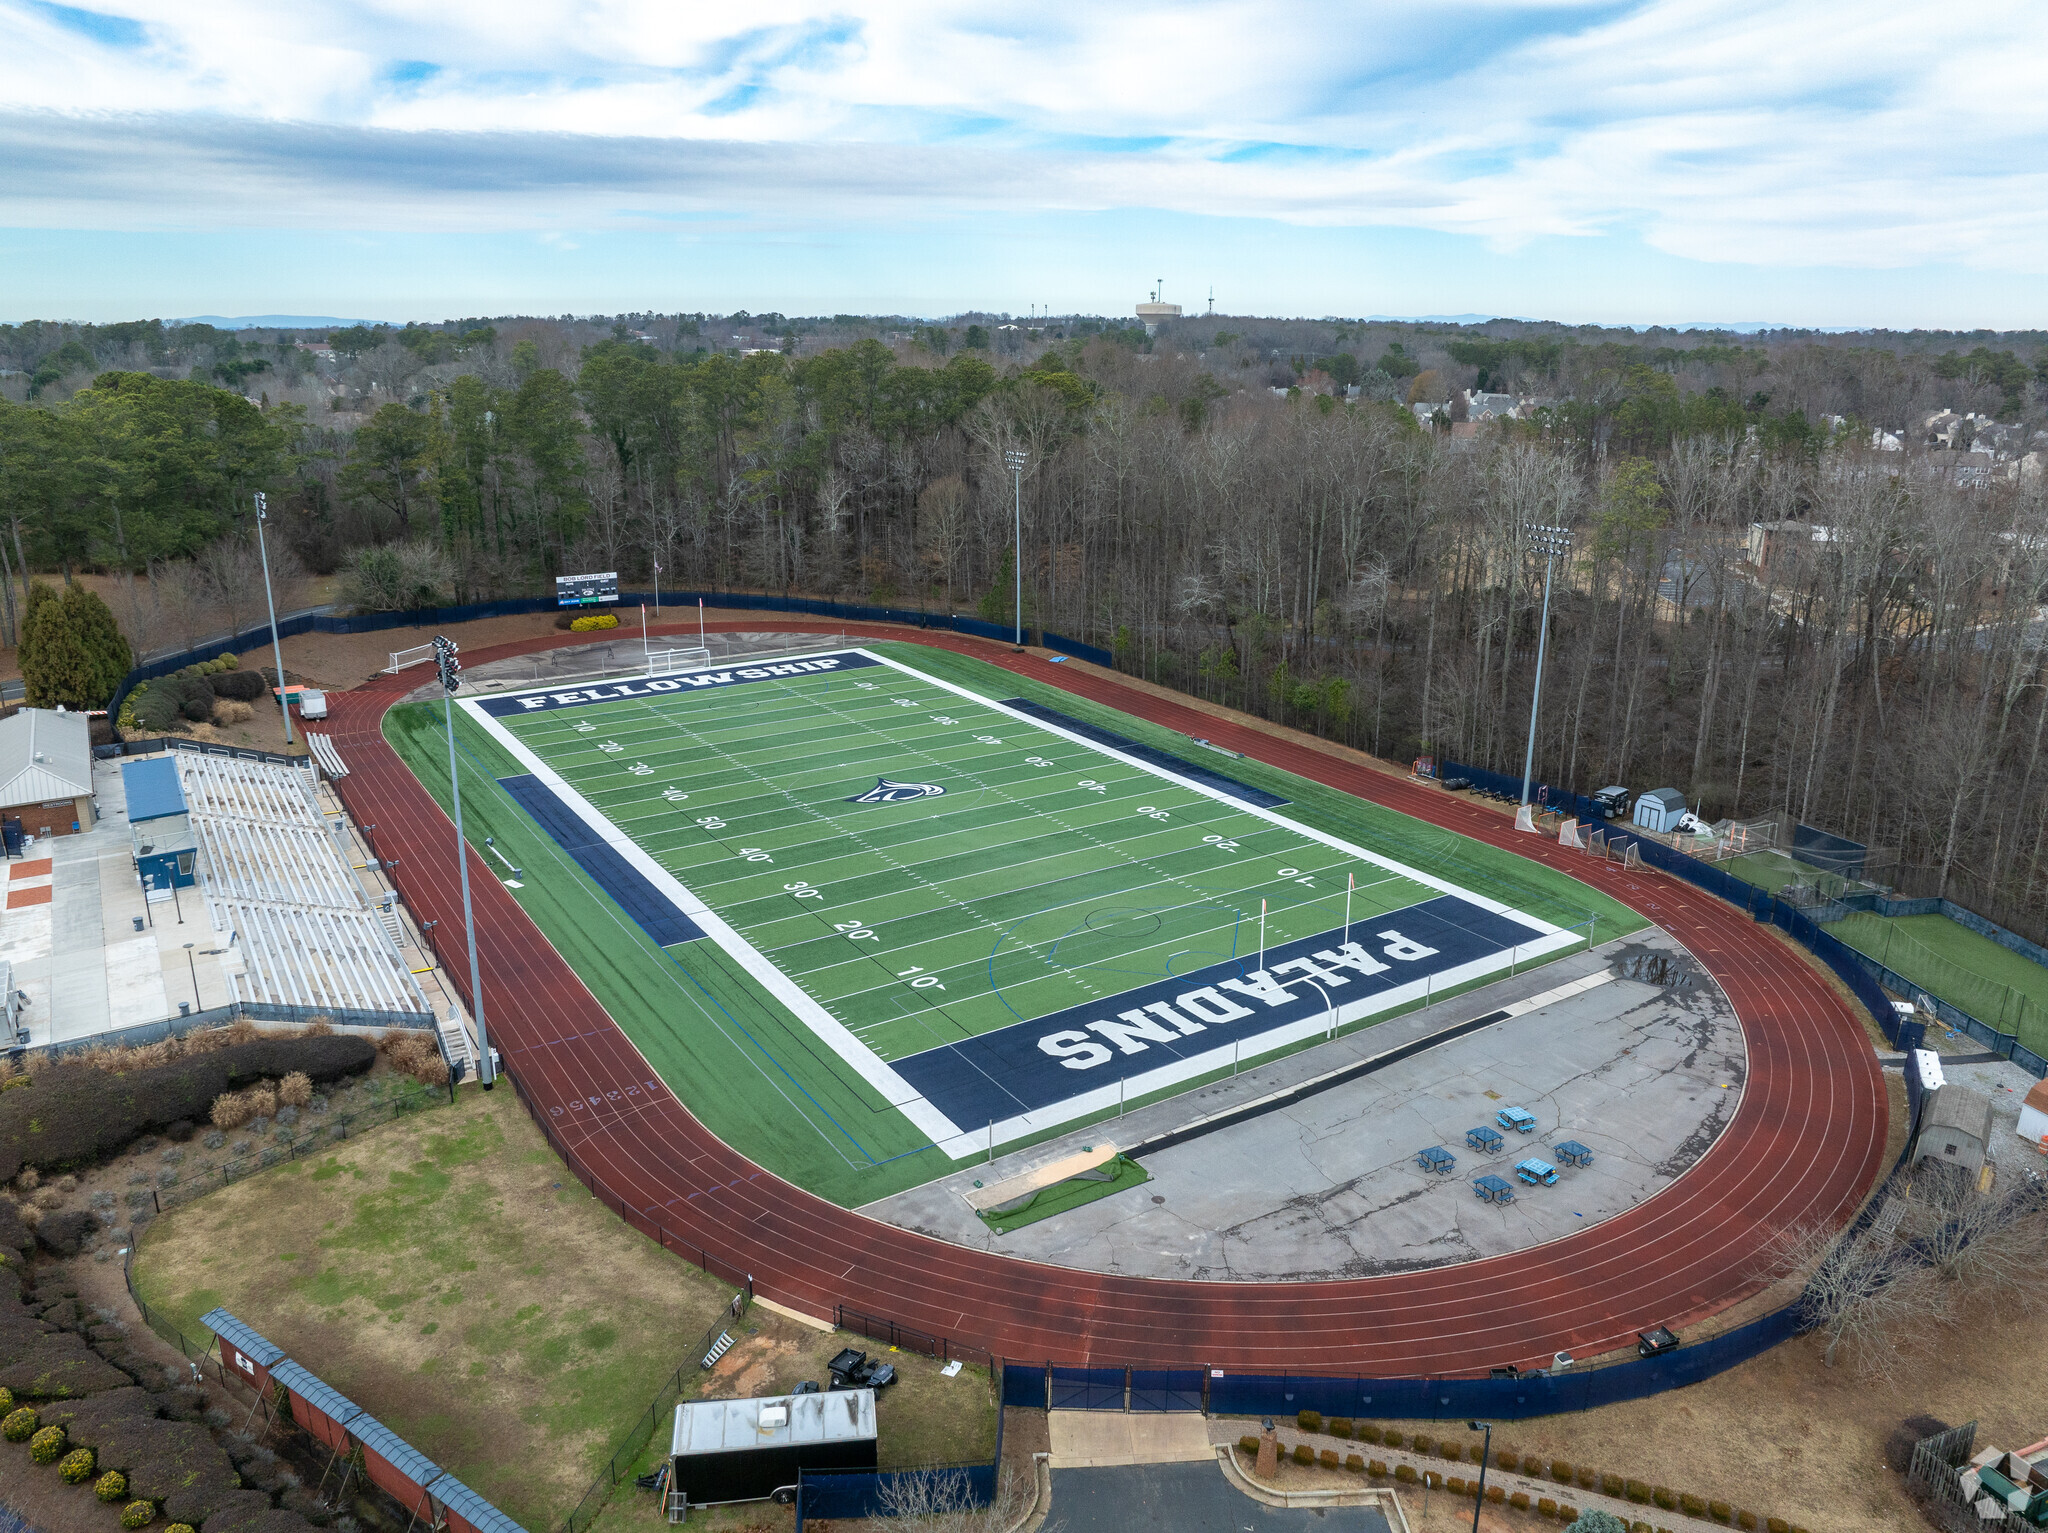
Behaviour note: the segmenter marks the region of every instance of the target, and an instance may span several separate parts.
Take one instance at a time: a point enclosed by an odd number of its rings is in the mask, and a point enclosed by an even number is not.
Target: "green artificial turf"
[[[1913,984],[2003,1033],[2019,1035],[2024,1045],[2039,1052],[2048,1039],[2048,969],[1940,914],[1888,918],[1869,912],[1856,912],[1828,927],[1831,934]]]
[[[885,1058],[979,1031],[1025,1016],[1144,983],[1164,968],[1250,949],[1260,894],[1268,900],[1270,942],[1339,925],[1349,861],[1316,842],[1156,777],[1133,783],[1130,768],[1002,715],[972,716],[972,705],[893,671],[860,672],[889,686],[832,701],[833,717],[782,709],[766,692],[694,694],[703,711],[614,703],[515,718],[513,731]],[[660,1074],[716,1134],[774,1171],[850,1207],[955,1170],[956,1166],[712,941],[658,947],[527,816],[496,781],[527,770],[460,714],[466,830],[523,869],[517,899]],[[1221,770],[1291,800],[1279,813],[1566,927],[1596,918],[1599,941],[1641,927],[1641,918],[1569,876],[1251,760],[1215,761],[1182,736],[960,655],[882,643],[872,649],[990,698],[1023,696]],[[1006,934],[959,910],[909,960],[882,965],[842,925],[949,913],[916,874],[948,857],[975,894],[1001,901],[1019,930]],[[894,806],[861,822],[860,847],[847,846],[844,799],[873,786],[876,776],[929,781],[937,764],[982,782],[982,790]],[[447,802],[447,756],[439,707],[409,704],[387,715],[386,734],[433,794]],[[750,775],[786,786],[808,770],[811,795],[837,823],[763,809],[770,795],[730,787]],[[1427,898],[1432,891],[1396,876],[1354,898],[1355,918]],[[725,788],[705,799],[681,766],[723,754]],[[1042,864],[1087,886],[1076,899],[1033,898]],[[944,825],[952,839],[918,846],[921,831]],[[1062,963],[1032,961],[1065,943]],[[895,709],[898,692],[927,707]]]
[[[1114,1173],[1110,1179],[1101,1181],[1070,1178],[1039,1190],[1025,1206],[1005,1212],[977,1211],[980,1218],[998,1234],[1004,1234],[1149,1182],[1149,1175],[1140,1164],[1123,1155],[1119,1155],[1106,1165]]]

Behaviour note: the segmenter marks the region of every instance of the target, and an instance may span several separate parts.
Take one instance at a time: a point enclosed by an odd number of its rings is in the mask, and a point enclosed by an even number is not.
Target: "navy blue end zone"
[[[1177,756],[1025,698],[1002,699],[1002,705],[1143,761],[1162,770],[1226,794],[1242,802],[1268,809],[1286,805],[1290,800]]]
[[[1341,928],[1267,949],[1263,970],[1252,954],[895,1061],[895,1071],[956,1124],[1002,1121],[1212,1050],[1227,1055],[1233,1043],[1326,1015],[1325,997],[1308,980],[1320,982],[1338,1008],[1540,939],[1530,926],[1450,894],[1355,923],[1346,949]]]
[[[701,938],[706,934],[612,846],[606,842],[534,775],[522,775],[498,779],[508,793],[635,923],[661,947]]]

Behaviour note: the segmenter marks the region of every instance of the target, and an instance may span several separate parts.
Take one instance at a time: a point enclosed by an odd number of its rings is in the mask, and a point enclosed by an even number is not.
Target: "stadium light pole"
[[[1490,1423],[1475,1421],[1468,1421],[1468,1429],[1473,1430],[1483,1430],[1485,1434],[1485,1442],[1482,1450],[1481,1469],[1478,1490],[1476,1495],[1473,1527],[1474,1533],[1478,1533],[1479,1514],[1485,1503],[1485,1492],[1486,1472],[1490,1458],[1490,1442],[1491,1428]]]
[[[267,546],[264,529],[267,518],[267,496],[262,492],[255,492],[253,498],[259,541],[259,557],[263,570],[280,705],[283,717],[286,744],[290,746],[294,742],[281,655],[281,646],[277,626],[271,578],[267,561]]]
[[[444,717],[447,733],[460,884],[472,990],[472,1016],[476,1026],[479,1056],[478,1079],[486,1091],[493,1089],[495,1079],[482,1002],[479,964],[467,864],[456,753],[452,721],[452,698],[460,683],[459,644],[438,634],[433,641],[437,671],[444,690]]]
[[[1521,792],[1516,821],[1517,829],[1535,830],[1530,809],[1530,792],[1547,641],[1548,612],[1550,603],[1554,566],[1558,555],[1569,552],[1571,540],[1570,529],[1560,526],[1540,525],[1531,529],[1533,544],[1547,555],[1541,618],[1539,626],[1539,645]]]
[[[1016,651],[1022,651],[1021,567],[1022,563],[1021,516],[1021,477],[1030,456],[1026,450],[1013,448],[1005,450],[1005,461],[1013,473],[1015,530],[1014,549],[1015,601],[1014,612],[1015,626],[1014,647]]]

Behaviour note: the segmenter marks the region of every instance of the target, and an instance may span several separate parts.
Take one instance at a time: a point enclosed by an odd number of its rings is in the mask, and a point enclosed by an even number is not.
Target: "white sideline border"
[[[481,706],[485,699],[470,696],[455,702],[503,749],[544,784],[602,840],[684,911],[716,944],[884,1098],[955,1161],[1049,1129],[1220,1068],[1224,1062],[1255,1058],[1329,1031],[1328,1014],[1258,1034],[1255,1048],[1219,1047],[977,1129],[962,1129],[839,1021]],[[863,647],[841,647],[694,671],[764,669],[822,656],[852,653],[1125,765],[1360,860],[1528,927],[1538,935],[1534,940],[1335,1008],[1337,1027],[1431,995],[1439,978],[1447,988],[1580,944],[1586,939],[1498,901],[1137,758]],[[587,686],[536,685],[491,695],[491,703],[520,696],[594,690],[596,686],[631,685],[634,677]]]

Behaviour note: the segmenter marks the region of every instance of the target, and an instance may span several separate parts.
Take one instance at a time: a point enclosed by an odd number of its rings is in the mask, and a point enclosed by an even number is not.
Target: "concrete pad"
[[[1197,1091],[865,1206],[863,1213],[944,1239],[1079,1269],[1180,1279],[1272,1281],[1361,1276],[1422,1269],[1524,1249],[1608,1219],[1668,1186],[1697,1161],[1732,1117],[1748,1069],[1739,1025],[1722,992],[1669,935],[1649,931],[1319,1047]],[[1139,1153],[1152,1181],[998,1237],[971,1214],[961,1198],[976,1178],[988,1184],[1071,1153],[1106,1132]],[[1612,968],[1609,982],[1573,992],[1525,1013],[1160,1151],[1145,1152],[1145,1139],[1260,1099],[1517,1001],[1554,995],[1573,981]],[[1468,1150],[1463,1134],[1512,1104],[1535,1115],[1536,1133],[1505,1132],[1499,1153]],[[1560,1166],[1558,1186],[1530,1188],[1514,1180],[1513,1164],[1532,1154]],[[1471,1178],[1490,1171],[1514,1185],[1516,1201],[1501,1207],[1475,1198]],[[1415,1152],[1433,1144],[1456,1155],[1455,1172],[1441,1176],[1418,1169]],[[1564,1167],[1553,1147],[1574,1138],[1595,1152],[1590,1168]]]
[[[175,1009],[167,998],[163,965],[155,938],[147,932],[127,940],[108,943],[105,954],[108,997],[112,1026],[118,1028],[156,1021]]]
[[[1062,1468],[1055,1462],[1052,1478],[1052,1510],[1047,1526],[1057,1526],[1067,1533],[1134,1533],[1138,1530],[1170,1530],[1174,1533],[1359,1533],[1389,1533],[1388,1518],[1375,1506],[1343,1505],[1286,1508],[1259,1504],[1232,1485],[1212,1458],[1208,1463],[1121,1467]]]
[[[1205,1418],[1198,1412],[1143,1413],[1111,1411],[1054,1410],[1049,1412],[1051,1462],[1053,1469],[1172,1463],[1207,1463],[1215,1460]]]

